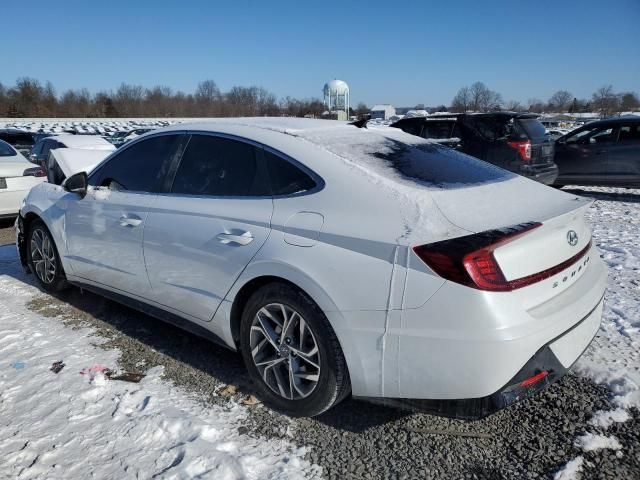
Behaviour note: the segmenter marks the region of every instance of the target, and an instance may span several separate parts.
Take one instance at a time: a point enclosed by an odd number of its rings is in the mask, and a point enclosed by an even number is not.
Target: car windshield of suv
[[[14,149],[9,144],[5,142],[0,140],[0,157],[11,157],[16,156],[16,153]]]

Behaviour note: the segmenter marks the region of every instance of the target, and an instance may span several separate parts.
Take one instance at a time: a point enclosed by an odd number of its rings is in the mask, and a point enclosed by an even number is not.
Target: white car
[[[30,189],[34,186],[46,180],[44,171],[40,167],[35,167],[20,153],[9,144],[0,139],[0,218],[9,217],[15,217],[18,213],[22,201]]]
[[[590,343],[600,324],[606,273],[583,215],[592,201],[551,188],[399,130],[381,127],[361,128],[341,122],[304,119],[242,118],[173,126],[151,132],[123,146],[87,175],[76,173],[61,186],[42,184],[29,193],[17,224],[20,258],[44,289],[54,291],[71,284],[103,294],[240,351],[259,395],[266,404],[292,415],[317,415],[348,396],[384,399],[470,419],[483,416],[538,391],[564,374]]]
[[[110,152],[117,148],[99,135],[84,135],[62,134],[43,138],[36,143],[31,150],[29,157],[31,162],[47,168],[46,164],[49,158],[50,151],[57,149],[70,148],[92,150],[98,150]]]

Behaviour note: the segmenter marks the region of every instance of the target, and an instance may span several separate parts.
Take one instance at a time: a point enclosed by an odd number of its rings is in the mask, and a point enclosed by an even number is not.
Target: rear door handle
[[[120,219],[120,226],[125,227],[135,227],[139,226],[142,222],[142,219],[138,218],[125,216],[121,216]]]
[[[223,244],[235,243],[243,246],[247,245],[252,242],[254,238],[250,232],[246,231],[238,235],[239,234],[222,233],[218,234],[216,238]]]

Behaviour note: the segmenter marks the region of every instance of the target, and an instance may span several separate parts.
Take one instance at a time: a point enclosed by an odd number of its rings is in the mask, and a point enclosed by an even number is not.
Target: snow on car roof
[[[67,134],[63,135],[48,137],[56,140],[69,148],[97,149],[102,150],[115,150],[114,146],[102,137],[95,135],[78,135]]]

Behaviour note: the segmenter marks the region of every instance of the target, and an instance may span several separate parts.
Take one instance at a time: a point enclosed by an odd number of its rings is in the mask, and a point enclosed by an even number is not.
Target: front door
[[[202,321],[209,321],[235,281],[265,242],[269,234],[273,203],[257,149],[253,145],[234,139],[202,134],[193,134],[178,167],[171,187],[167,193],[159,195],[147,219],[144,234],[144,257],[153,292],[153,300]]]
[[[142,245],[144,227],[150,209],[155,201],[157,192],[165,177],[169,162],[179,147],[181,134],[170,134],[151,137],[127,146],[91,175],[89,190],[85,198],[72,197],[66,207],[65,224],[69,261],[74,275],[121,291],[143,297],[148,296],[150,288],[144,264]]]
[[[572,135],[568,136],[564,142],[556,142],[555,162],[559,169],[559,176],[557,183],[599,184],[606,183],[608,168],[608,156],[610,148],[615,142],[615,129],[611,127],[596,127],[589,129],[581,130]]]

